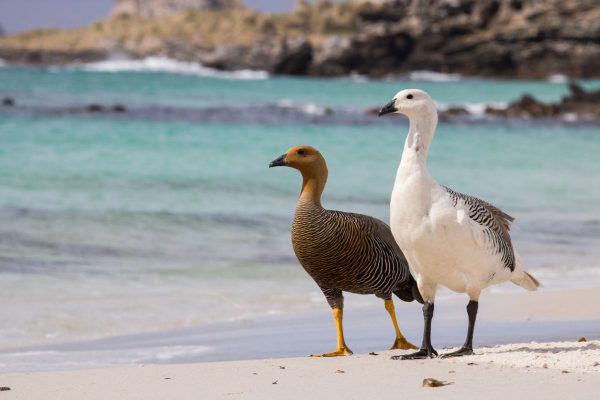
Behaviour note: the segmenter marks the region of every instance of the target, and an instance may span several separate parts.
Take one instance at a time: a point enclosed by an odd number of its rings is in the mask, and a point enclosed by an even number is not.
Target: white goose
[[[514,251],[508,231],[513,218],[492,205],[475,197],[462,194],[440,185],[432,178],[427,169],[428,152],[438,121],[435,103],[426,92],[414,88],[398,92],[393,100],[380,110],[379,115],[394,113],[404,114],[409,118],[410,126],[391,197],[391,228],[395,239],[409,262],[410,268],[424,301],[423,311],[425,323],[422,346],[418,352],[402,357],[406,359],[433,357],[438,355],[431,344],[431,323],[437,286],[441,284],[456,292],[465,292],[470,298],[467,309],[469,322],[467,337],[462,348],[443,357],[460,356],[473,354],[472,340],[480,293],[486,287],[509,280],[528,290],[536,290],[541,284],[526,271],[518,256]]]

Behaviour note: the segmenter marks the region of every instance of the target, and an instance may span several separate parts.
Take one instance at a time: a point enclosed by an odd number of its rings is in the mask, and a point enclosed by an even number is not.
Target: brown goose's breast
[[[327,271],[327,266],[331,264],[333,260],[325,255],[327,248],[331,246],[331,238],[330,231],[325,220],[326,216],[318,210],[307,207],[298,207],[292,226],[292,242],[295,253],[301,264],[306,270],[319,284],[326,279]]]
[[[374,235],[369,222],[368,217],[325,210],[319,207],[299,204],[292,227],[292,239],[294,251],[303,267],[321,287],[330,287],[356,293],[368,293],[387,292],[408,273],[403,258],[387,247],[382,239]]]

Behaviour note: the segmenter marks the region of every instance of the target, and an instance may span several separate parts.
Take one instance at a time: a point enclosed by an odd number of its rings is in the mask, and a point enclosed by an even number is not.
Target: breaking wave
[[[548,76],[547,81],[551,83],[564,84],[568,83],[569,81],[569,77],[565,75],[561,74],[555,74]]]
[[[283,99],[276,102],[275,107],[286,110],[291,110],[299,112],[308,115],[322,116],[325,115],[332,114],[333,110],[329,108],[320,106],[314,103],[297,103],[291,100],[287,99]]]
[[[266,71],[252,70],[223,71],[203,66],[201,63],[185,61],[180,61],[164,57],[146,57],[148,58],[134,60],[128,59],[107,60],[83,64],[71,64],[66,68],[71,69],[95,72],[108,72],[113,73],[130,71],[135,72],[158,72],[228,79],[267,79],[269,76]]]
[[[462,80],[461,75],[457,74],[442,73],[431,71],[422,70],[424,71],[415,71],[408,73],[409,80],[416,81],[442,82],[456,82]]]

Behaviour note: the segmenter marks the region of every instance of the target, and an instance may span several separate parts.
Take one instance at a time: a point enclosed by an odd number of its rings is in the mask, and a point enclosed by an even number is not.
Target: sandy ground
[[[335,341],[335,330],[329,308],[325,303],[317,309],[301,313],[249,318],[242,320],[85,341],[59,342],[27,347],[3,347],[11,344],[0,343],[0,373],[66,369],[99,368],[110,366],[145,364],[186,364],[213,361],[299,357],[314,353],[330,351]],[[477,320],[475,343],[477,347],[501,344],[528,342],[576,341],[583,336],[591,340],[600,338],[600,289],[543,290],[533,293],[525,292],[516,287],[513,291],[502,293],[486,292],[482,295]],[[357,302],[359,296],[347,296],[344,317],[346,340],[351,349],[357,354],[388,349],[393,341],[393,328],[382,301],[372,296],[364,296]],[[441,290],[433,321],[433,343],[436,348],[457,346],[464,341],[467,324],[465,308],[467,297]],[[423,325],[421,307],[418,303],[395,302],[400,326],[407,338],[415,343],[420,343]]]
[[[273,359],[176,365],[145,365],[94,370],[9,374],[0,375],[0,385],[10,387],[10,391],[0,393],[2,399],[44,400],[151,399],[301,399],[398,399],[407,398],[430,399],[539,399],[597,399],[600,386],[600,341],[582,343],[519,344],[479,349],[476,356],[460,359],[442,360],[396,361],[388,358],[399,351],[328,359],[304,358]],[[425,378],[433,378],[449,384],[441,387],[422,387]],[[547,368],[540,367],[544,359]]]
[[[600,287],[554,290],[547,289],[542,287],[536,292],[525,292],[521,290],[510,293],[486,293],[482,295],[481,301],[486,310],[481,313],[483,318],[489,320],[526,320],[531,319],[552,321],[569,320],[600,320]]]
[[[415,361],[393,361],[389,356],[401,352],[379,351],[391,344],[392,338],[388,319],[378,302],[374,308],[353,310],[349,301],[346,316],[349,345],[358,355],[331,359],[316,359],[303,356],[308,353],[333,350],[335,332],[327,309],[317,318],[314,314],[239,322],[228,324],[67,344],[45,348],[11,349],[1,351],[0,387],[11,388],[0,392],[0,399],[52,400],[137,399],[319,399],[324,398],[363,399],[434,398],[455,399],[506,399],[509,395],[516,399],[597,399],[600,378],[600,289],[543,290],[537,293],[514,292],[504,293],[487,293],[482,299],[476,332],[476,355],[464,358]],[[463,341],[466,328],[465,301],[461,296],[450,295],[439,300],[434,319],[434,344],[442,354]],[[417,343],[422,329],[419,305],[404,305],[397,307],[407,336]],[[451,384],[434,388],[420,386],[425,378],[434,378]],[[132,363],[132,352],[141,352],[145,356]],[[98,365],[111,365],[113,368],[87,369]],[[220,358],[244,361],[209,362]],[[26,372],[44,369],[55,370],[46,372]],[[577,342],[582,335],[587,341]],[[367,354],[375,349],[376,355]]]

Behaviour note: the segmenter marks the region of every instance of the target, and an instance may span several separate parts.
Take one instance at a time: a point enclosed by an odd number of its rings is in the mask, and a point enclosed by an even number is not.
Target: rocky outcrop
[[[117,0],[116,4],[111,13],[111,17],[117,17],[125,15],[138,16],[144,18],[154,18],[161,17],[180,12],[190,10],[198,11],[213,10],[225,10],[241,6],[239,0],[146,0]]]
[[[156,55],[197,62],[220,69],[263,69],[275,74],[334,76],[356,73],[377,77],[417,70],[427,70],[468,75],[533,78],[545,78],[556,73],[574,77],[600,77],[600,8],[595,0],[392,0],[340,2],[323,1],[299,1],[297,9],[291,13],[274,15],[262,14],[245,8],[236,0],[120,0],[111,18],[83,29],[68,31],[40,31],[0,39],[0,57],[12,61],[42,64],[95,59],[117,53],[136,58]]]
[[[592,91],[586,91],[579,85],[573,83],[569,84],[570,94],[557,103],[547,103],[541,102],[529,95],[524,95],[517,101],[510,104],[505,108],[486,107],[485,113],[489,115],[506,117],[529,118],[553,118],[557,117],[580,120],[600,120],[600,90]]]
[[[316,54],[314,59],[322,61],[311,69],[316,74],[335,74],[352,71],[376,76],[412,70],[430,70],[444,72],[456,72],[468,75],[513,76],[540,78],[556,73],[581,77],[600,76],[600,23],[600,10],[595,0],[442,0],[438,1],[418,0],[392,0],[379,5],[365,5],[360,11],[360,33],[351,37],[344,45],[329,52],[323,47],[324,54]]]
[[[111,52],[99,49],[97,50],[57,50],[18,48],[11,47],[5,48],[0,48],[0,58],[13,63],[32,65],[54,65],[75,62],[91,62],[105,59],[110,56]]]

